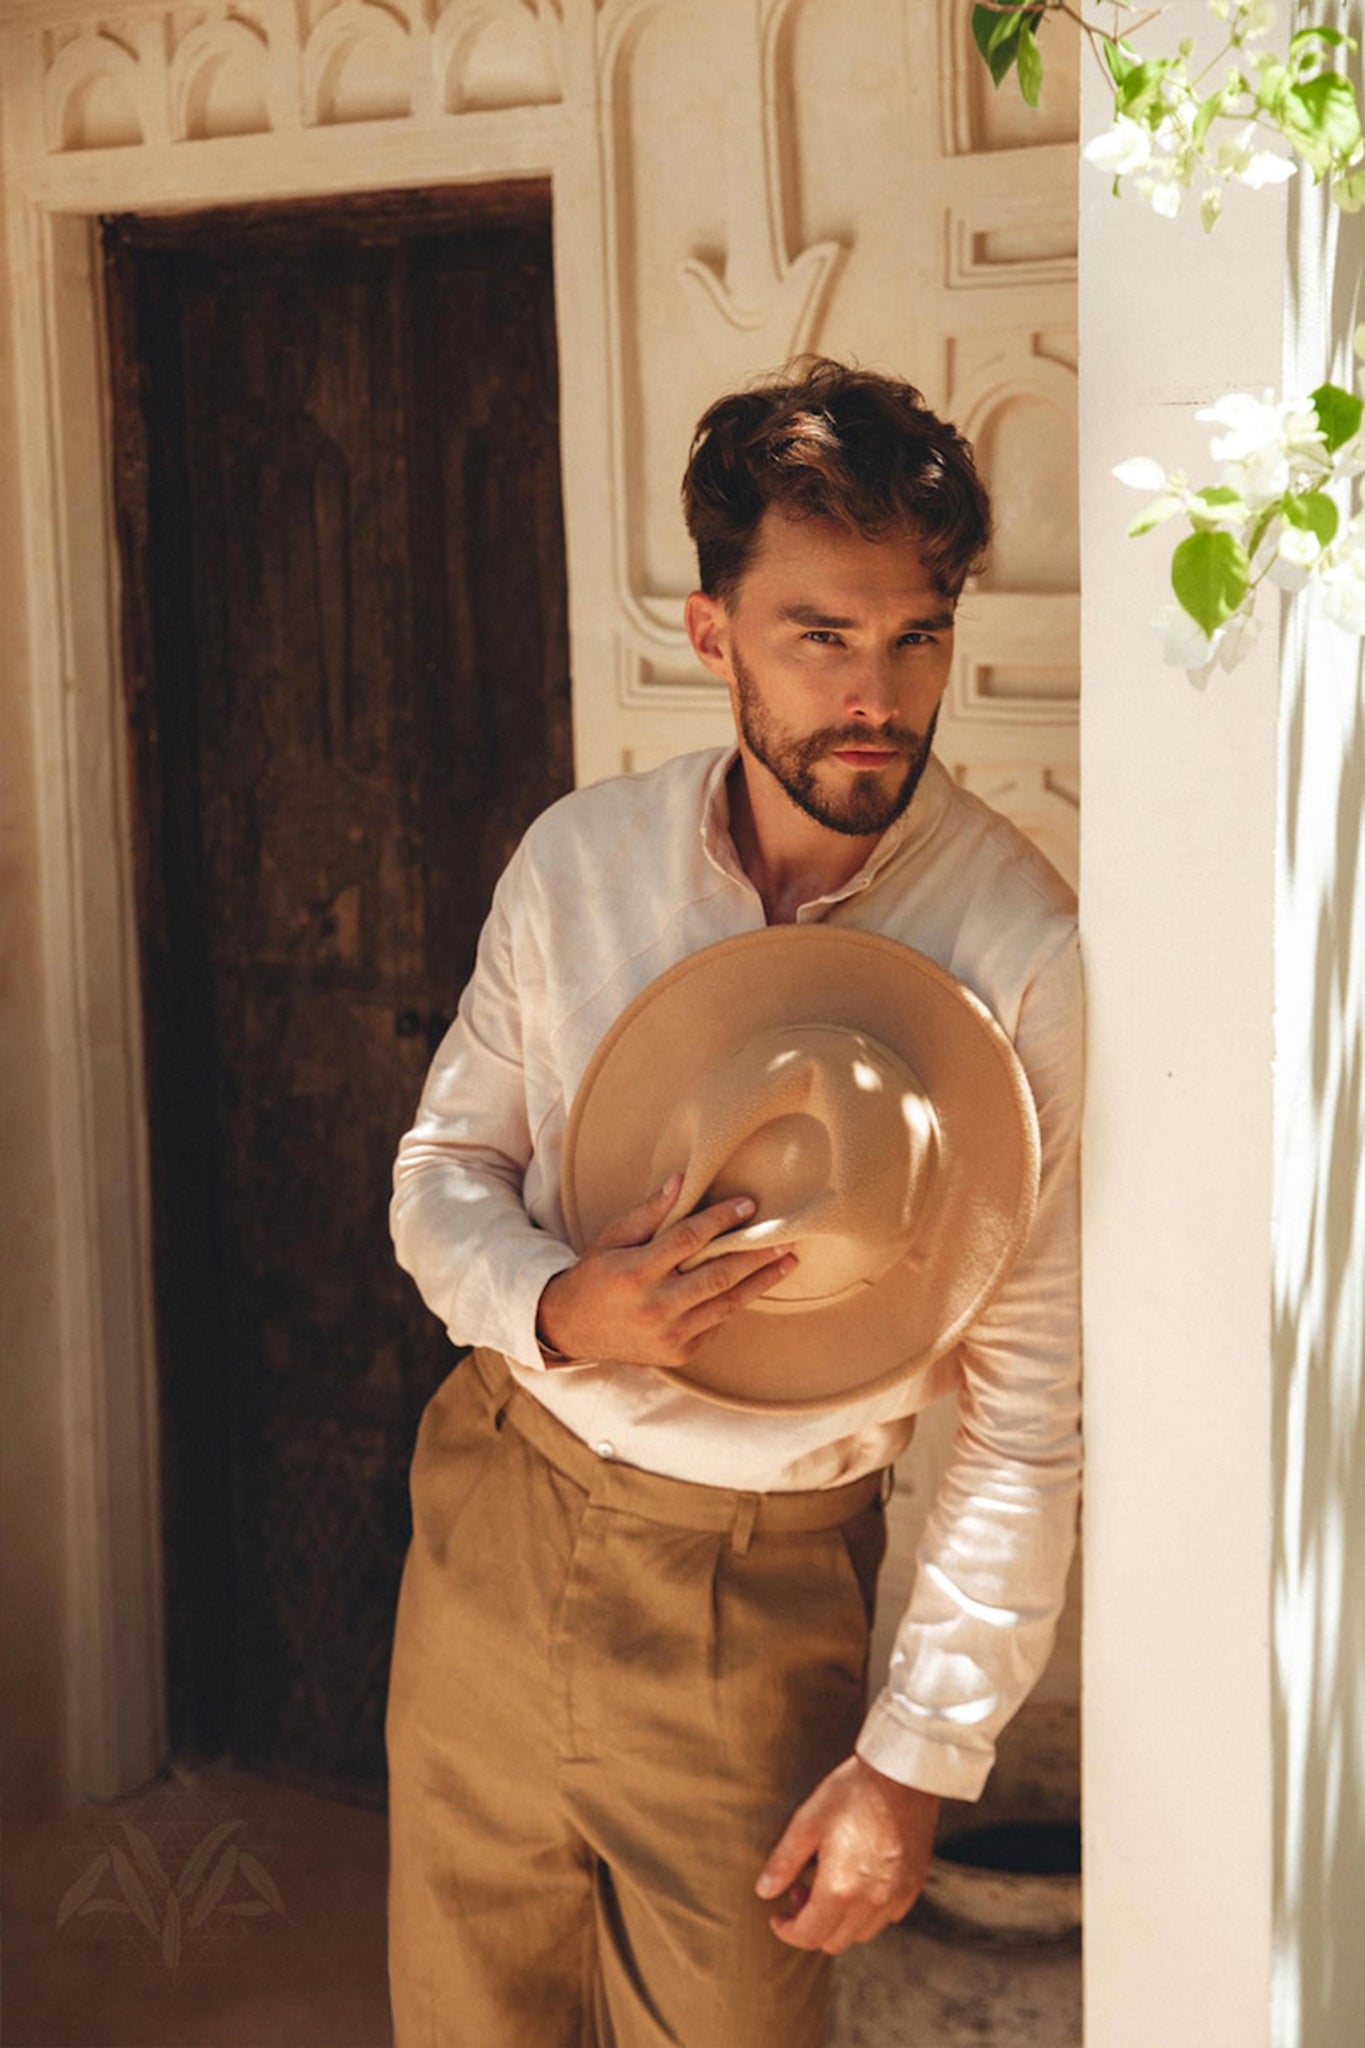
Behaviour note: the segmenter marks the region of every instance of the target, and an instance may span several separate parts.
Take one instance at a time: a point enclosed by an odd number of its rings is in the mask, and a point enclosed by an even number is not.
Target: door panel
[[[528,821],[571,782],[552,291],[547,209],[536,191],[488,219],[382,209],[208,217],[192,224],[115,223],[107,227],[141,863],[165,1444],[172,1721],[177,1744],[374,1796],[383,1784],[382,1722],[393,1607],[409,1529],[405,1474],[420,1409],[455,1355],[391,1257],[386,1217],[393,1149],[413,1110],[433,1044],[456,1009],[495,878]]]

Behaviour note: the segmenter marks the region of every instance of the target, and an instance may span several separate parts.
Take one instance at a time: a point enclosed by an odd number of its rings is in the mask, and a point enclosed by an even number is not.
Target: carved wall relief
[[[617,685],[622,706],[703,708],[724,698],[697,670],[681,626],[682,599],[695,579],[695,562],[677,510],[677,493],[695,420],[712,398],[812,345],[841,254],[838,242],[826,239],[789,254],[782,161],[791,114],[778,60],[781,32],[793,0],[617,0],[604,15],[600,63],[602,121],[612,170],[607,183],[609,278],[616,346],[614,472],[621,626]]]
[[[48,146],[53,151],[136,146],[148,139],[142,110],[142,82],[137,48],[110,31],[92,29],[52,49],[46,82],[45,105]]]
[[[552,103],[560,98],[562,22],[552,0],[482,0],[480,5],[446,5],[432,38],[443,107],[450,112]]]
[[[174,140],[197,140],[266,132],[270,127],[270,55],[268,34],[260,26],[236,16],[202,23],[183,37],[174,53],[170,68],[171,134]]]
[[[49,31],[45,56],[46,146],[53,154],[163,141],[188,142],[372,121],[426,121],[464,112],[549,104],[559,99],[563,24],[556,0],[447,0],[443,7],[420,0],[298,0],[216,0],[212,6],[145,11],[81,29]]]

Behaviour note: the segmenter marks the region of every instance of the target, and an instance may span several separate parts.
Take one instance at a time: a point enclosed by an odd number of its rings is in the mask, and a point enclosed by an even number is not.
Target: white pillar
[[[1273,973],[1277,664],[1274,606],[1255,657],[1200,692],[1162,663],[1150,616],[1166,594],[1171,531],[1129,541],[1123,529],[1141,501],[1111,478],[1112,465],[1136,453],[1207,472],[1207,433],[1191,412],[1226,391],[1280,385],[1285,278],[1283,197],[1237,193],[1213,236],[1192,217],[1163,221],[1082,166],[1080,272],[1083,655],[1081,900],[1090,1016],[1085,1177],[1087,1385],[1086,1596],[1083,1653],[1087,2048],[1264,2048],[1270,2042],[1273,1801],[1269,1622],[1272,1509],[1271,1289]],[[1146,34],[1155,49],[1209,26],[1200,0],[1176,0]],[[1102,81],[1087,64],[1085,132],[1107,125]]]
[[[1365,1133],[1365,729],[1360,645],[1309,607],[1297,606],[1286,640],[1281,717],[1280,826],[1277,863],[1274,1322],[1276,1519],[1273,1591],[1277,1808],[1274,2004],[1276,2048],[1355,2048],[1365,2034],[1365,1390],[1365,1203],[1360,1199]],[[1292,195],[1290,269],[1296,285],[1287,354],[1293,387],[1310,390],[1326,376],[1349,387],[1358,375],[1349,348],[1365,254],[1365,217],[1341,218],[1306,184]]]

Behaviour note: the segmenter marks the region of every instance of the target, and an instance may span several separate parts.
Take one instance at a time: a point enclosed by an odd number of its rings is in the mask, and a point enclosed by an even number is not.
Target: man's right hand
[[[682,1176],[676,1175],[635,1209],[607,1225],[575,1265],[552,1277],[541,1294],[537,1317],[537,1334],[566,1360],[606,1360],[670,1368],[685,1366],[699,1341],[733,1313],[761,1295],[796,1266],[790,1245],[751,1247],[716,1255],[684,1273],[679,1269],[721,1234],[750,1220],[755,1204],[747,1197],[720,1201],[685,1217],[655,1239],[654,1234],[676,1198]]]

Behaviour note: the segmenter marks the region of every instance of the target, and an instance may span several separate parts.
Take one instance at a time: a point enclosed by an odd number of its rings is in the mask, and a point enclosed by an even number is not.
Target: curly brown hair
[[[936,585],[953,598],[981,564],[991,531],[990,503],[965,438],[926,407],[920,392],[903,380],[848,366],[825,356],[800,357],[778,378],[718,400],[697,425],[682,488],[686,524],[697,549],[701,587],[708,594],[730,604],[754,552],[760,521],[770,505],[791,518],[828,520],[876,541],[903,531],[913,536]]]

